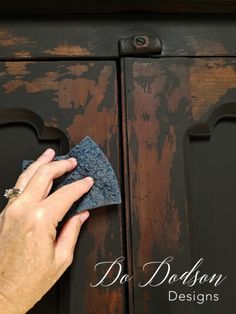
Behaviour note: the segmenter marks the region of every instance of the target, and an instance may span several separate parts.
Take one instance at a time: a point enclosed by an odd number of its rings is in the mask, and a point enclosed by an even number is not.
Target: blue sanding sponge
[[[77,167],[72,171],[54,180],[50,194],[61,187],[87,176],[93,177],[94,181],[92,188],[77,201],[73,204],[71,208],[63,218],[62,222],[77,213],[83,210],[89,210],[94,208],[116,204],[121,204],[121,196],[117,178],[109,161],[103,152],[95,142],[88,136],[84,137],[80,143],[73,147],[68,154],[61,156],[56,156],[53,160],[61,160],[73,157],[77,159]],[[22,164],[22,170],[24,170],[34,161],[30,160],[24,160]]]

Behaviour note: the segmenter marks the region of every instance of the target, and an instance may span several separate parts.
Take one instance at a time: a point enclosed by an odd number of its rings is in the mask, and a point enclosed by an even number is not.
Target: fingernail
[[[82,179],[86,180],[88,183],[92,183],[90,184],[94,183],[94,179],[92,177],[88,176]]]
[[[78,163],[77,162],[76,158],[70,157],[72,158],[67,159],[70,161],[74,163]]]
[[[89,213],[90,212],[86,211],[85,212],[81,214],[80,219],[82,224],[89,216]]]
[[[53,153],[54,152],[53,149],[50,148],[46,149],[46,151],[42,154],[46,156],[47,155],[49,155]]]

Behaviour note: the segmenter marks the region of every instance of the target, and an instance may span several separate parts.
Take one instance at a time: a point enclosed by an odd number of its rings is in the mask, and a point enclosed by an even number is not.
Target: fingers
[[[67,172],[72,171],[77,164],[76,158],[70,158],[66,160],[53,161],[49,163],[39,166],[23,191],[22,196],[23,197],[29,200],[35,201],[39,201],[45,198],[48,194],[55,178],[57,178],[61,176]]]
[[[44,152],[44,153],[39,156],[36,161],[29,165],[26,170],[24,170],[18,178],[16,183],[15,186],[15,187],[21,189],[19,190],[24,190],[27,185],[34,174],[39,167],[52,161],[55,155],[55,151],[53,149],[49,148]],[[17,197],[12,197],[14,198],[9,199],[8,204],[12,203],[15,199]]]
[[[19,177],[15,185],[15,187],[20,189],[23,190],[26,186],[31,178],[39,167],[42,165],[46,164],[53,160],[54,156],[55,156],[55,152],[53,149],[49,148],[41,155],[37,158],[37,160],[27,167],[27,169],[23,171],[21,175]]]
[[[81,227],[83,223],[89,216],[89,212],[88,211],[84,211],[69,219],[63,226],[61,231],[58,237],[56,242],[55,253],[55,260],[57,264],[64,264],[65,261],[66,267],[68,267],[71,263],[73,258],[73,254],[75,247],[80,231]]]
[[[90,190],[94,182],[92,177],[86,177],[82,179],[69,184],[65,185],[53,193],[43,200],[41,202],[42,207],[49,212],[52,217],[53,222],[57,225],[57,224],[64,216],[73,204],[76,201],[83,195]]]

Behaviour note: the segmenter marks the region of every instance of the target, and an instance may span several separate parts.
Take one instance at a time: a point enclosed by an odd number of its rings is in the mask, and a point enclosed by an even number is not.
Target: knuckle
[[[45,211],[43,208],[37,206],[37,204],[33,204],[32,201],[29,205],[28,203],[23,201],[23,202],[17,199],[11,204],[6,208],[5,216],[7,220],[11,225],[17,223],[15,224],[20,224],[21,228],[35,232],[41,232],[44,225],[47,220],[45,216],[46,216]],[[31,210],[33,206],[34,210]]]
[[[45,165],[40,165],[37,170],[37,173],[42,176],[47,176],[51,175],[51,167],[47,164],[43,164]]]
[[[43,229],[41,228],[44,226],[45,218],[45,214],[43,210],[39,209],[36,209],[32,212],[28,213],[27,214],[25,217],[25,224],[26,228],[34,231],[35,232],[39,231],[41,233]]]
[[[32,221],[36,223],[43,221],[45,217],[45,212],[42,208],[38,208],[32,212],[30,216],[31,216]]]

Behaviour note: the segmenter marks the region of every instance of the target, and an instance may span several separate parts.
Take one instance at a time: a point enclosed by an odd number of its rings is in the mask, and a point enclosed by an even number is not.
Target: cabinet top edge
[[[141,12],[152,13],[227,13],[236,13],[236,1],[212,0],[184,0],[180,1],[168,0],[161,0],[157,1],[149,0],[144,1],[140,0],[136,0],[135,2],[124,0],[111,1],[107,0],[96,1],[94,0],[71,0],[67,1],[59,0],[49,0],[51,1],[42,0],[37,2],[28,0],[17,1],[1,0],[0,3],[0,12],[4,12],[4,14],[27,14],[31,15],[32,13],[43,14],[63,14],[86,13],[90,14],[99,13],[126,13],[124,12],[133,13]]]

